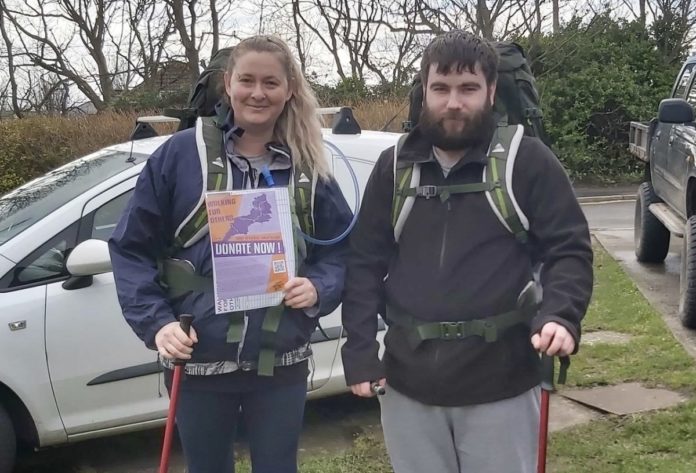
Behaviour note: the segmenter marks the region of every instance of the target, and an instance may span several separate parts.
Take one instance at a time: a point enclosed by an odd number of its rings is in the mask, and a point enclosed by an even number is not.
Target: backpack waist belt
[[[214,293],[213,277],[201,276],[195,273],[194,266],[187,260],[167,258],[158,262],[159,269],[160,283],[167,292],[170,299],[179,297],[189,292],[201,292]],[[276,358],[274,343],[285,306],[283,304],[267,308],[262,321],[259,359],[258,364],[258,375],[263,376],[272,376],[274,369]],[[227,343],[242,343],[245,323],[245,312],[233,312],[227,314],[229,321],[227,337]]]
[[[473,336],[482,337],[486,343],[497,342],[504,332],[517,325],[529,325],[536,314],[538,305],[534,304],[527,307],[517,309],[486,318],[449,322],[425,322],[391,306],[387,306],[387,319],[409,329],[408,339],[414,349],[418,347],[423,341],[436,339],[445,340],[461,340]]]

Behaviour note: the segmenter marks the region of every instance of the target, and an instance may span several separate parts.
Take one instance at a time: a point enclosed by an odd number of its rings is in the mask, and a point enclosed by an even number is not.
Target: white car
[[[168,137],[152,137],[109,147],[65,165],[0,197],[0,401],[0,473],[9,473],[13,466],[17,440],[40,447],[154,427],[163,423],[167,413],[168,399],[156,353],[147,349],[125,322],[118,303],[106,243],[132,194],[137,177],[148,157]],[[338,311],[320,320],[328,339],[318,330],[313,338],[314,355],[307,387],[310,399],[346,391],[339,345],[345,340]],[[324,138],[345,153],[357,175],[361,193],[379,153],[396,142],[399,134],[368,131],[356,134],[336,134],[326,128]],[[335,175],[350,206],[355,202],[354,186],[345,164],[334,154],[332,161]]]

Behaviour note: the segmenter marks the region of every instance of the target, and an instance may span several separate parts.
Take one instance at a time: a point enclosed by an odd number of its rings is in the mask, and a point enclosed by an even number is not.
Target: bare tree
[[[109,34],[116,51],[116,63],[115,70],[119,72],[118,80],[120,88],[126,89],[136,80],[148,81],[156,75],[167,55],[167,48],[170,38],[174,32],[171,18],[166,12],[166,6],[155,0],[132,0],[124,2],[120,32],[119,37]]]
[[[48,114],[56,114],[65,115],[70,109],[72,104],[70,101],[70,85],[68,81],[55,74],[47,73],[43,73],[35,69],[26,76],[27,84],[25,99],[28,105],[28,110],[39,113]]]
[[[339,52],[339,37],[340,19],[332,19],[329,8],[324,4],[324,0],[313,0],[309,1],[299,0],[291,0],[293,10],[305,26],[325,47],[327,51],[332,57],[336,68],[336,72],[341,79],[345,79],[348,77],[344,71]],[[317,21],[317,14],[320,22],[323,20],[326,31],[320,29],[322,25]],[[331,0],[336,2],[341,0]]]
[[[553,19],[552,30],[555,35],[560,31],[560,13],[559,0],[552,0],[552,13]]]
[[[106,39],[107,27],[113,20],[121,4],[120,0],[28,0],[12,6],[8,0],[0,0],[0,10],[11,23],[16,30],[23,49],[22,53],[35,65],[75,84],[79,89],[94,105],[97,110],[103,110],[107,108],[113,96],[113,71],[106,55]],[[88,55],[70,55],[69,50],[78,40],[81,47],[86,49]]]
[[[653,19],[653,32],[658,42],[658,46],[671,61],[679,61],[682,53],[687,51],[696,39],[696,0],[647,0],[647,7]]]
[[[18,87],[16,77],[15,63],[12,42],[7,32],[4,13],[0,12],[0,30],[5,44],[8,64],[8,69],[10,92],[10,100],[13,112],[17,118],[23,118],[23,114],[18,99]]]
[[[414,71],[414,66],[422,50],[422,44],[432,32],[432,27],[414,19],[417,5],[411,0],[406,1],[332,0],[291,0],[292,10],[300,21],[296,23],[296,31],[302,26],[332,58],[336,73],[342,80],[352,77],[364,82],[371,78],[376,78],[385,87],[399,87],[409,82],[410,78]],[[306,51],[300,51],[301,61],[306,55]]]
[[[237,36],[234,32],[230,34],[221,32],[220,27],[228,22],[233,4],[233,0],[225,0],[219,4],[218,0],[165,0],[167,11],[184,52],[184,56],[188,64],[191,80],[195,81],[198,77],[201,63],[201,51],[205,56],[209,50],[211,56],[219,50],[221,38],[232,38]],[[202,29],[201,25],[210,25],[208,29]]]
[[[482,0],[401,0],[409,7],[403,8],[418,20],[415,22],[416,30],[428,30],[432,34],[439,34],[445,31],[455,29],[466,29],[487,39],[493,40],[497,37],[506,37],[513,33],[517,28],[513,20],[514,14],[518,7],[518,2],[511,0],[496,0],[489,2]]]

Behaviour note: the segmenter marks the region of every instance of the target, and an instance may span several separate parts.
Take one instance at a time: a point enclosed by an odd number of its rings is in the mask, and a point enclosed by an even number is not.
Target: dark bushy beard
[[[459,150],[487,145],[495,126],[494,115],[490,103],[486,103],[485,107],[471,115],[460,113],[450,113],[439,119],[431,114],[426,105],[422,109],[419,121],[420,128],[425,137],[431,141],[435,147],[445,150]],[[464,125],[461,131],[454,133],[446,131],[443,124],[444,120],[449,118],[463,121]]]

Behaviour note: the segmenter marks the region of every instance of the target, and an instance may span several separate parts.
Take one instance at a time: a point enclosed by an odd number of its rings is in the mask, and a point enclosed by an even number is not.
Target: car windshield
[[[27,228],[56,210],[68,202],[96,185],[144,160],[148,156],[131,154],[123,151],[103,150],[71,162],[19,187],[0,197],[0,245],[10,240]]]

